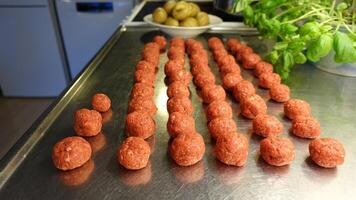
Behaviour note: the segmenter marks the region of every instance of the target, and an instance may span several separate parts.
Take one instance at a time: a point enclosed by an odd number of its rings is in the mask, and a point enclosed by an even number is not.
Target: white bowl
[[[160,28],[161,31],[173,37],[177,37],[188,38],[194,37],[206,31],[211,28],[211,27],[216,26],[223,22],[222,19],[216,16],[212,15],[208,15],[209,17],[210,24],[205,26],[189,27],[183,27],[169,26],[161,24],[159,24],[153,21],[152,14],[151,14],[144,16],[144,21],[156,27]]]

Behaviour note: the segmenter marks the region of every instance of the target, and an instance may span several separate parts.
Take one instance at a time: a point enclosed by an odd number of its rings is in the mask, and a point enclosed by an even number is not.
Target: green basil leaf
[[[302,64],[306,62],[307,60],[307,59],[303,53],[301,52],[300,52],[294,56],[294,60],[296,64]]]
[[[340,12],[348,8],[347,4],[344,2],[339,3],[336,7],[336,10]]]
[[[274,45],[273,49],[275,50],[279,50],[286,49],[288,46],[288,42],[278,42]]]
[[[308,36],[312,38],[317,38],[320,34],[319,28],[319,24],[316,22],[308,22],[304,24],[300,29],[299,33],[302,37],[304,36]]]
[[[248,0],[236,0],[234,4],[233,11],[235,13],[241,12],[243,10],[249,5],[250,1]]]
[[[325,56],[329,53],[333,46],[333,39],[331,35],[329,34],[326,34],[322,35],[316,40],[311,43],[307,51],[307,55],[308,59],[314,62],[317,62],[320,58]]]
[[[291,67],[294,65],[294,60],[293,56],[290,52],[286,51],[283,54],[283,68],[284,70],[289,72]]]
[[[285,24],[281,26],[281,31],[285,33],[290,34],[296,32],[298,29],[299,28],[292,24]]]
[[[305,46],[305,43],[301,41],[292,41],[294,42],[290,42],[288,45],[288,50],[292,51],[293,52],[299,52],[303,50],[304,50]]]
[[[278,60],[279,56],[277,51],[271,51],[266,57],[267,60],[273,64],[275,64]]]
[[[356,50],[353,46],[353,42],[347,34],[341,32],[337,32],[334,37],[334,47],[335,55],[334,60],[337,62],[356,62]]]

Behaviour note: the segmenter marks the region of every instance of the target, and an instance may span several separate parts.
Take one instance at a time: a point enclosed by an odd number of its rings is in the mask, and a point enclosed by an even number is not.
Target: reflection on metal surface
[[[150,148],[150,153],[153,154],[155,150],[156,139],[156,135],[152,135],[152,136],[146,139],[146,142],[149,144]]]
[[[95,167],[95,164],[93,160],[91,159],[84,164],[84,165],[78,168],[68,171],[59,171],[59,178],[65,185],[72,186],[78,186],[88,181]]]
[[[168,98],[167,93],[166,95],[167,87],[163,86],[162,85],[159,89],[158,87],[158,94],[155,99],[155,102],[158,109],[158,113],[157,114],[161,116],[164,115],[162,116],[168,115],[166,107],[167,102]]]
[[[93,154],[101,150],[106,144],[106,138],[103,132],[101,132],[97,135],[92,137],[85,137],[85,138],[89,143],[92,149]]]
[[[230,166],[220,162],[220,161],[216,159],[215,162],[216,169],[215,170],[215,174],[216,172],[222,184],[227,185],[232,185],[241,183],[241,179],[242,179],[246,170],[246,167],[242,167]]]
[[[108,123],[112,118],[113,113],[111,107],[107,112],[101,113],[102,119],[103,124]]]
[[[144,185],[149,183],[151,179],[152,175],[151,162],[149,161],[146,167],[142,169],[138,170],[128,170],[124,168],[121,166],[119,166],[119,177],[120,181],[124,183],[125,185],[132,186]]]
[[[200,161],[194,165],[190,166],[184,167],[179,166],[174,163],[175,167],[174,168],[174,173],[176,178],[182,183],[187,184],[196,182],[202,179],[204,175],[204,162],[202,161]]]

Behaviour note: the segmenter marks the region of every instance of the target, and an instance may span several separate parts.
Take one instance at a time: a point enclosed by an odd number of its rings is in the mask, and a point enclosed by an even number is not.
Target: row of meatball
[[[188,55],[189,53],[191,70],[193,74],[195,84],[201,91],[201,96],[204,103],[207,104],[206,115],[208,123],[208,127],[211,137],[216,140],[214,151],[217,159],[228,165],[239,166],[243,166],[246,162],[248,154],[248,142],[246,137],[241,134],[237,133],[237,126],[232,117],[232,109],[230,105],[226,100],[226,94],[224,88],[215,84],[215,75],[212,73],[208,64],[208,53],[200,42],[192,39],[186,40]]]
[[[202,159],[205,152],[205,145],[202,136],[196,131],[194,118],[192,116],[194,109],[190,97],[189,84],[192,78],[191,74],[184,69],[185,59],[185,43],[183,39],[179,38],[173,38],[170,43],[170,47],[168,51],[168,57],[169,59],[165,66],[165,73],[168,80],[168,85],[167,94],[169,98],[167,105],[169,116],[167,124],[167,129],[172,141],[168,148],[172,159],[180,166],[190,166],[196,164]]]
[[[138,170],[146,167],[148,163],[151,152],[150,147],[146,139],[154,135],[156,129],[156,125],[154,120],[154,116],[157,110],[156,106],[153,99],[154,95],[154,85],[156,74],[158,68],[160,56],[160,52],[165,50],[166,46],[166,39],[161,36],[155,36],[152,42],[145,44],[141,53],[142,59],[137,64],[135,69],[134,78],[135,82],[132,88],[128,109],[128,113],[125,120],[126,132],[128,137],[125,139],[119,148],[117,153],[117,157],[120,164],[127,169],[132,170]]]
[[[297,99],[290,99],[290,90],[288,86],[281,84],[281,79],[279,75],[273,72],[273,65],[262,60],[258,55],[254,53],[251,47],[241,43],[236,39],[229,39],[227,42],[228,49],[234,54],[236,54],[236,60],[242,61],[243,67],[246,69],[254,69],[254,74],[259,80],[259,86],[265,89],[269,89],[270,98],[277,102],[284,102],[284,112],[287,117],[292,120],[292,125],[291,132],[298,137],[312,139],[317,138],[320,134],[320,125],[317,119],[311,116],[311,109],[309,104],[305,101]],[[333,138],[322,138],[311,142],[309,148],[311,158],[319,165],[323,167],[335,167],[343,162],[345,154],[342,144]],[[267,137],[276,135],[282,132],[283,127],[276,117],[265,115],[260,115],[253,120],[253,128],[255,133]],[[280,143],[285,143],[284,148],[289,150],[285,152],[290,152],[290,158],[294,157],[294,148],[292,142],[284,138],[273,138],[273,140],[280,141]],[[266,144],[270,144],[266,140],[261,142],[261,153],[265,160],[271,160],[271,155],[263,155],[263,149],[266,149]]]
[[[93,108],[92,110],[84,108],[79,110],[75,112],[74,119],[74,130],[78,136],[67,137],[61,140],[54,145],[52,152],[52,159],[55,167],[63,171],[71,170],[82,166],[89,161],[92,155],[93,150],[90,144],[86,139],[87,138],[95,136],[101,133],[103,122],[102,114],[109,111],[111,106],[111,101],[107,95],[100,93],[93,95],[92,99],[91,104]]]

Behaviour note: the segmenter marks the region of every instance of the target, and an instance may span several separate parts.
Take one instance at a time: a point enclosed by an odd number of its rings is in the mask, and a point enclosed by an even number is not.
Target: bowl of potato
[[[216,16],[207,14],[206,12],[201,11],[199,6],[196,4],[191,2],[170,0],[165,3],[163,7],[157,7],[152,14],[147,15],[144,17],[144,21],[150,24],[159,28],[163,32],[173,37],[178,37],[187,38],[196,36],[206,31],[212,27],[222,23],[222,19]]]

